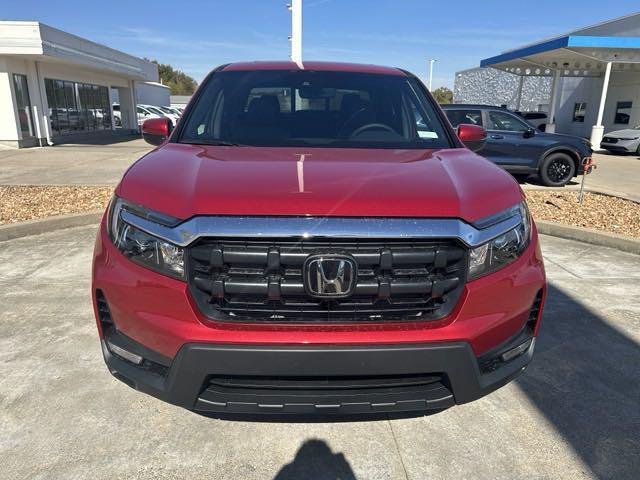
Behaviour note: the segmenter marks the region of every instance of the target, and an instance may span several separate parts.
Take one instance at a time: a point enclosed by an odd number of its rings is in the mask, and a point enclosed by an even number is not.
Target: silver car
[[[600,147],[610,152],[623,153],[635,153],[640,156],[640,125],[627,129],[619,130],[607,133],[603,138]]]

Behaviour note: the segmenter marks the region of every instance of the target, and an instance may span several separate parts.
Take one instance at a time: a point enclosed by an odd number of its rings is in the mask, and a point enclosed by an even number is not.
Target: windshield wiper
[[[208,140],[202,139],[192,140],[188,139],[180,142],[181,143],[185,143],[205,145],[222,146],[244,146],[237,143],[221,140]]]

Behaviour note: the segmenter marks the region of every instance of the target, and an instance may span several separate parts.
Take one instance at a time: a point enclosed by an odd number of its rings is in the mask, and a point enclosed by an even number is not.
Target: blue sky
[[[428,58],[438,59],[434,72],[434,88],[442,85],[452,87],[455,71],[477,66],[481,59],[526,43],[639,10],[637,0],[596,1],[588,0],[453,0],[448,2],[425,0],[304,0],[304,59],[375,63],[405,68],[426,79]],[[286,8],[287,0],[134,1],[111,1],[107,2],[64,0],[59,2],[22,0],[16,1],[2,0],[0,15],[2,20],[37,20],[137,56],[146,56],[181,69],[200,81],[214,66],[233,61],[289,58],[290,15]]]

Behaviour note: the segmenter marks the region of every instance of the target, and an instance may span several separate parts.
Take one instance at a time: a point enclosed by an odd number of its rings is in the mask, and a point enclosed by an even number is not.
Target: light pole
[[[287,5],[291,13],[292,21],[292,26],[290,39],[291,43],[291,60],[299,64],[302,62],[302,0],[291,0],[291,4]]]
[[[432,90],[433,68],[435,62],[437,62],[437,59],[429,59],[429,83],[428,88],[431,93]]]

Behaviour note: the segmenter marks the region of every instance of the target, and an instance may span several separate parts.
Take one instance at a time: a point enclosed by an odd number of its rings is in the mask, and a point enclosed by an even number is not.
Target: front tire
[[[540,171],[540,175],[543,185],[553,187],[561,187],[567,184],[572,179],[575,174],[575,164],[573,160],[569,155],[562,153],[552,153],[543,160]]]

